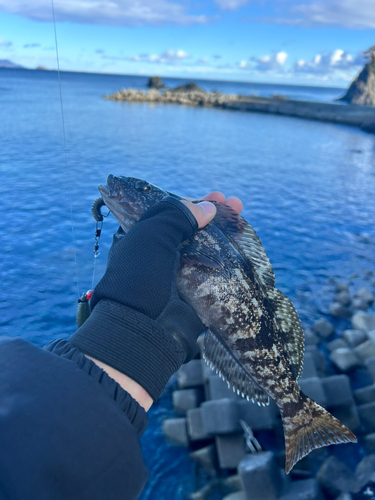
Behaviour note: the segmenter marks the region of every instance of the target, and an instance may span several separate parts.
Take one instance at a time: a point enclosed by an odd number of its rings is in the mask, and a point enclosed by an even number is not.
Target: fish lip
[[[98,186],[98,189],[103,198],[105,197],[109,197],[110,195],[110,191],[107,185],[102,185],[102,184]]]
[[[139,218],[142,214],[136,211],[130,204],[123,200],[124,194],[123,188],[119,182],[117,177],[112,174],[110,174],[107,179],[107,185],[102,184],[98,186],[98,189],[103,198],[103,201],[110,211],[116,213],[117,209],[116,200],[121,202],[122,208],[128,217],[139,216]]]

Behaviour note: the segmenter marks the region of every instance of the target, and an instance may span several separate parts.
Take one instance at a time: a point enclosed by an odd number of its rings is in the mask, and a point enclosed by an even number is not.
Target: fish
[[[254,229],[244,218],[224,203],[215,202],[217,212],[213,220],[180,246],[180,262],[177,274],[177,289],[181,298],[193,308],[207,329],[203,340],[203,358],[238,394],[262,406],[269,404],[271,398],[275,401],[280,411],[284,429],[286,457],[285,470],[287,475],[298,461],[315,449],[332,444],[357,442],[355,435],[335,417],[302,392],[298,384],[303,369],[304,335],[298,315],[292,303],[275,285],[275,277],[271,263]],[[164,190],[144,180],[131,177],[117,176],[110,174],[107,179],[107,184],[98,187],[104,203],[112,213],[126,233],[136,224],[145,212],[168,195],[180,200],[184,198]]]

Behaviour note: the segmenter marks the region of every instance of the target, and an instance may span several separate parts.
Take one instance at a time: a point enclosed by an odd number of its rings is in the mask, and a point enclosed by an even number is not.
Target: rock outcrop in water
[[[339,99],[348,103],[358,105],[375,105],[375,60],[367,63],[357,77],[354,79],[345,95]]]
[[[150,77],[148,83],[147,82],[147,87],[151,89],[158,89],[165,88],[165,85],[162,80],[159,76],[152,76],[154,77]]]

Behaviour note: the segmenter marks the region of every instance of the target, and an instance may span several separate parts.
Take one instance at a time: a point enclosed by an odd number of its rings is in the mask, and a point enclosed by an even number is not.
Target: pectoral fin
[[[203,356],[208,365],[212,368],[216,370],[222,379],[227,382],[228,387],[232,387],[235,392],[248,400],[255,402],[260,406],[267,406],[270,401],[268,396],[259,386],[226,346],[224,342],[209,328],[204,335],[204,344]]]

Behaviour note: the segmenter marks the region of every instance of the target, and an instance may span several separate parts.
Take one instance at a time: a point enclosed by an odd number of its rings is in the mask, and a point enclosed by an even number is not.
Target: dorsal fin
[[[303,367],[304,343],[304,333],[297,313],[292,303],[284,294],[277,289],[268,292],[268,296],[273,306],[276,320],[280,330],[280,334],[287,346],[292,364],[295,365],[296,378],[299,379],[302,373]]]
[[[274,288],[275,284],[275,279],[272,266],[264,249],[260,241],[253,228],[236,212],[230,207],[222,203],[215,203],[217,209],[217,213],[213,221],[216,226],[236,244],[240,252],[245,259],[249,260],[253,267],[253,270],[260,283],[266,290]]]
[[[208,365],[216,371],[223,380],[227,382],[228,387],[232,386],[233,390],[246,399],[255,402],[260,406],[267,406],[270,402],[269,397],[252,378],[250,374],[245,369],[221,340],[211,329],[208,329],[204,335],[203,350],[203,356]]]

